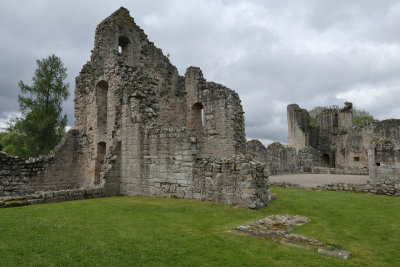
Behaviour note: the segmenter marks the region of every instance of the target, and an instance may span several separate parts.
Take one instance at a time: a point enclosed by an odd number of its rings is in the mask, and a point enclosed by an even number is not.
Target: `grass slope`
[[[353,194],[341,192],[322,192],[294,189],[272,188],[279,198],[268,207],[256,210],[185,200],[136,197],[118,197],[67,202],[6,209],[0,209],[0,266],[253,266],[352,266],[359,265],[382,266],[400,266],[400,198],[373,195]],[[315,251],[289,247],[269,241],[223,232],[236,226],[274,214],[285,213],[303,215],[311,218],[312,222],[295,229],[294,232],[315,238],[340,248],[352,251],[352,259],[345,261],[319,254]]]

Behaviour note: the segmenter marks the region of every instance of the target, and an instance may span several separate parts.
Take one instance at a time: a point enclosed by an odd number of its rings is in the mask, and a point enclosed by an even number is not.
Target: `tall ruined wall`
[[[341,149],[340,152],[345,158],[345,162],[343,167],[349,170],[360,170],[367,169],[369,164],[368,156],[368,151],[372,142],[377,138],[390,139],[390,140],[399,141],[400,139],[400,120],[396,119],[391,119],[389,120],[384,120],[375,122],[371,122],[355,128],[348,132],[346,143],[344,149]]]
[[[266,164],[269,170],[271,175],[290,174],[294,173],[311,172],[313,168],[318,167],[320,159],[320,151],[309,146],[301,148],[297,153],[294,148],[285,146],[277,142],[272,143],[267,148],[258,140],[251,140],[247,142],[247,155],[252,159]]]
[[[250,161],[240,154],[245,152],[246,144],[243,111],[238,94],[222,85],[204,80],[200,68],[189,67],[184,77],[178,75],[177,70],[136,24],[127,9],[121,7],[97,26],[94,45],[90,61],[85,64],[76,80],[75,97],[75,125],[52,156],[39,159],[31,163],[1,154],[0,181],[0,195],[20,195],[46,190],[72,189],[76,187],[96,186],[95,191],[85,190],[87,196],[120,195],[163,196],[212,201],[255,208],[268,204],[270,199],[268,172],[264,164]],[[59,196],[75,198],[71,196],[79,191],[71,190],[67,192],[48,193],[42,202]]]
[[[270,170],[271,175],[287,174],[292,173],[296,173],[298,168],[296,153],[295,149],[290,147],[286,147],[281,144],[277,142],[274,142],[267,147],[267,164]]]
[[[290,146],[296,149],[296,151],[300,150],[303,146],[309,146],[310,136],[310,118],[309,114],[306,109],[302,109],[296,104],[287,105],[288,134],[289,142],[289,146]]]
[[[206,157],[229,157],[245,152],[245,135],[243,110],[237,93],[221,85],[205,80],[200,69],[195,67],[188,68],[184,77],[178,75],[177,70],[154,44],[149,42],[142,30],[136,25],[126,9],[121,8],[100,24],[96,30],[95,46],[92,52],[91,61],[85,64],[78,78],[75,93],[75,127],[87,132],[88,146],[87,162],[92,174],[92,183],[103,185],[105,194],[172,196],[196,199],[202,199],[213,187],[205,187],[194,196],[194,181],[204,184],[205,176],[198,176],[201,172],[198,162]],[[220,186],[234,187],[233,194],[243,193],[244,182],[231,184],[241,178],[233,172],[222,171],[217,180],[223,182]],[[220,192],[226,190],[218,186],[219,196],[205,199],[222,202],[247,205],[236,196],[233,203],[231,197],[224,199]],[[267,203],[265,199],[256,201]],[[269,195],[261,194],[263,198]]]
[[[185,87],[187,94],[186,100],[187,102],[187,119],[186,126],[190,129],[199,131],[199,133],[204,139],[204,146],[201,153],[206,156],[221,157],[231,156],[238,153],[244,153],[246,144],[243,112],[240,99],[237,93],[229,89],[222,85],[212,82],[206,82],[200,69],[195,67],[191,67],[187,69],[185,76]]]
[[[368,150],[369,162],[369,168],[370,172],[369,175],[371,183],[375,183],[381,179],[386,179],[391,180],[400,185],[400,142],[393,141],[389,139],[377,138],[372,143]]]
[[[7,196],[13,196],[31,194],[37,191],[43,191],[69,189],[81,187],[88,185],[86,182],[87,171],[84,165],[80,165],[85,147],[85,138],[83,134],[73,129],[68,132],[66,136],[50,155],[28,160],[8,155],[0,151],[0,197]]]
[[[317,148],[320,150],[323,157],[320,164],[324,167],[335,167],[336,143],[338,138],[339,130],[338,112],[334,109],[327,109],[320,113],[317,117],[317,123],[319,127],[319,131],[318,135],[319,137],[318,144]]]
[[[90,150],[86,164],[93,170],[92,182],[97,183],[99,179],[101,161],[107,153],[112,153],[114,139],[118,139],[122,144],[127,137],[123,127],[131,128],[127,113],[137,112],[135,120],[141,123],[154,123],[187,128],[193,131],[203,140],[198,148],[202,156],[225,157],[245,152],[245,136],[243,111],[237,93],[221,85],[210,82],[206,82],[199,68],[192,67],[188,68],[185,77],[179,76],[176,69],[155,45],[149,41],[141,29],[136,25],[126,9],[121,8],[101,23],[96,29],[95,46],[92,52],[91,61],[85,65],[76,80],[75,99],[75,127],[81,129],[87,133]],[[142,99],[152,98],[151,103],[145,103]]]

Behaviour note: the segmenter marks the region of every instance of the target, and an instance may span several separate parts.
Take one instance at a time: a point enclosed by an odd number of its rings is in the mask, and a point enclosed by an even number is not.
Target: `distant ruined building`
[[[351,103],[345,103],[345,107],[339,110],[333,109],[327,109],[317,116],[317,126],[310,126],[310,117],[307,111],[294,104],[287,107],[289,136],[289,146],[293,146],[298,151],[306,146],[310,146],[318,150],[320,154],[319,167],[335,168],[346,172],[361,173],[367,172],[373,167],[386,165],[384,161],[381,162],[377,161],[371,162],[368,158],[379,152],[375,150],[370,150],[374,141],[381,140],[388,140],[395,143],[400,141],[400,120],[393,119],[366,123],[357,127],[353,127],[353,112]],[[392,165],[393,172],[392,176],[399,175],[398,170],[398,166]]]
[[[248,153],[261,162],[266,162],[272,174],[302,173],[302,172],[348,174],[370,174],[370,183],[382,178],[387,178],[400,182],[400,119],[393,119],[366,123],[356,128],[353,124],[353,116],[352,103],[346,102],[343,109],[326,109],[317,116],[317,125],[313,126],[310,123],[310,116],[307,110],[301,108],[296,104],[288,105],[287,110],[289,146],[285,147],[278,143],[274,143],[266,148],[260,143],[253,140],[248,142]]]
[[[173,197],[210,201],[256,208],[269,204],[270,198],[268,171],[263,163],[251,161],[246,155],[246,141],[243,111],[238,94],[222,85],[205,80],[199,68],[189,67],[184,76],[180,76],[176,68],[162,52],[149,41],[145,33],[135,23],[128,10],[122,7],[97,26],[94,45],[90,61],[85,64],[76,80],[75,97],[75,125],[51,155],[28,161],[0,153],[0,197],[9,199],[15,196],[24,196],[31,204],[99,196],[127,195]]]

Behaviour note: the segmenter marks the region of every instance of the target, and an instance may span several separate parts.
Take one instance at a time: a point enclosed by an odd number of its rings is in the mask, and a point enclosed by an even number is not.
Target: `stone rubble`
[[[283,214],[285,215],[272,215],[258,221],[249,223],[248,225],[236,226],[232,232],[250,235],[258,238],[275,241],[285,245],[290,246],[308,249],[318,249],[318,253],[343,259],[348,259],[350,256],[350,252],[344,250],[340,250],[315,239],[295,234],[288,233],[296,227],[303,225],[311,221],[309,218],[297,215]]]

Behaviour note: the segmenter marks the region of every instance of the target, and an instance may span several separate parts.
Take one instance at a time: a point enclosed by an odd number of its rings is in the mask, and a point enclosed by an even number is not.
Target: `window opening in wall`
[[[97,130],[101,133],[106,133],[107,131],[107,107],[108,99],[107,101],[108,87],[108,83],[105,81],[100,81],[97,85],[97,90],[96,95],[97,99]]]
[[[376,166],[380,166],[380,162],[376,162],[375,166],[376,164]]]
[[[354,157],[354,161],[358,162],[359,160],[360,162],[360,157]]]
[[[328,154],[323,154],[321,157],[321,166],[324,167],[330,167],[330,158]]]
[[[120,36],[122,37],[119,37],[119,43],[118,52],[123,55],[126,56],[128,55],[128,50],[130,42],[128,38],[124,36]]]
[[[106,143],[104,142],[99,142],[97,145],[97,152],[95,164],[95,171],[94,184],[99,184],[100,182],[100,178],[101,168],[104,162],[104,157],[106,153]]]
[[[203,106],[201,103],[197,102],[192,107],[191,114],[191,118],[189,127],[192,129],[196,129],[204,127],[204,111]]]

